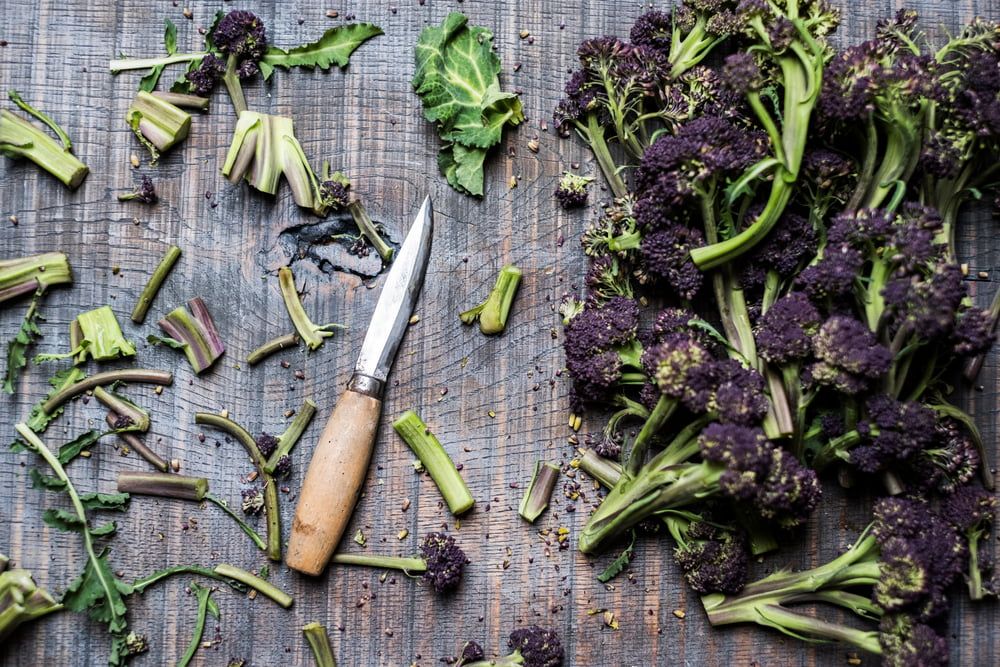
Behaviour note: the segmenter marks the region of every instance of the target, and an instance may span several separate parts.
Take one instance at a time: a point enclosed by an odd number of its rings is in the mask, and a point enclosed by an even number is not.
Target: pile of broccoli
[[[970,380],[993,343],[998,309],[978,307],[955,243],[960,211],[1000,184],[1000,24],[977,19],[934,49],[908,9],[879,22],[874,39],[837,51],[825,39],[838,24],[838,13],[823,0],[685,0],[671,12],[649,11],[636,21],[628,40],[608,36],[585,41],[554,116],[560,129],[586,140],[613,195],[581,235],[589,266],[584,299],[567,298],[562,305],[566,366],[572,378],[572,425],[587,412],[611,412],[603,430],[589,437],[578,462],[609,489],[580,535],[580,550],[591,554],[655,517],[676,543],[675,558],[715,625],[754,621],[800,638],[843,641],[881,656],[887,665],[946,664],[948,652],[944,629],[950,584],[963,575],[974,600],[992,594],[995,587],[984,548],[996,505],[988,463],[973,419],[954,403],[951,371],[964,364]],[[878,495],[872,526],[846,555],[807,573],[781,573],[747,585],[749,557],[777,548],[777,534],[805,528],[826,480],[873,489]],[[879,621],[878,630],[855,630],[789,608],[799,602],[827,602]]]

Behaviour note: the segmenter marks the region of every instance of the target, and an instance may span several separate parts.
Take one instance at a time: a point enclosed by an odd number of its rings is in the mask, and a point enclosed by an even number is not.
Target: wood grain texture
[[[276,72],[272,83],[248,86],[250,108],[293,116],[306,155],[346,170],[371,213],[398,242],[424,194],[431,193],[437,214],[436,238],[416,323],[404,341],[392,374],[366,489],[347,533],[364,530],[370,552],[410,555],[423,533],[448,526],[474,561],[458,594],[441,600],[417,581],[358,568],[333,568],[319,580],[272,567],[272,580],[297,599],[290,611],[223,591],[216,594],[223,616],[205,632],[219,643],[198,653],[197,665],[223,665],[233,657],[254,665],[311,664],[300,627],[313,619],[327,624],[341,665],[435,665],[458,652],[466,637],[498,651],[513,628],[530,622],[554,626],[564,635],[569,665],[844,665],[847,651],[837,647],[809,647],[754,627],[710,631],[697,601],[679,580],[665,539],[643,539],[628,575],[602,586],[594,577],[611,557],[589,559],[544,533],[565,525],[572,545],[596,496],[587,481],[578,502],[566,499],[561,483],[551,508],[533,527],[521,522],[515,510],[537,458],[568,462],[567,392],[555,307],[564,293],[578,291],[585,268],[576,240],[590,214],[561,212],[550,199],[559,174],[572,162],[599,173],[581,144],[544,131],[581,38],[623,32],[645,5],[625,0],[438,1],[374,0],[327,4],[299,1],[243,3],[263,16],[274,44],[308,42],[349,13],[382,26],[387,33],[360,48],[346,72]],[[92,174],[72,194],[31,166],[0,159],[0,257],[61,249],[69,253],[77,281],[71,289],[56,289],[45,299],[42,352],[60,351],[70,319],[82,310],[110,303],[132,340],[142,341],[159,316],[196,295],[204,297],[229,348],[220,364],[200,378],[172,351],[140,345],[140,364],[174,371],[175,385],[158,396],[148,387],[129,387],[128,396],[154,413],[149,445],[181,463],[181,472],[210,478],[213,492],[235,503],[251,466],[239,444],[194,426],[193,413],[223,409],[252,432],[283,430],[285,411],[311,396],[321,411],[294,455],[296,471],[281,494],[286,534],[309,453],[352,368],[381,281],[335,268],[349,262],[340,246],[314,247],[285,231],[317,221],[294,206],[287,187],[274,200],[230,185],[218,173],[235,119],[220,93],[210,114],[195,117],[189,139],[152,170],[162,201],[155,207],[118,203],[114,197],[137,179],[128,156],[142,153],[123,120],[140,75],[108,75],[109,57],[159,53],[164,17],[177,22],[181,51],[201,43],[197,32],[225,2],[0,1],[0,89],[14,88],[65,125]],[[494,29],[506,87],[521,90],[528,120],[488,162],[486,196],[479,201],[453,193],[436,172],[436,139],[408,85],[418,31],[455,9]],[[227,562],[256,571],[266,560],[221,512],[179,502],[137,497],[113,542],[113,567],[131,579],[170,564]],[[40,513],[63,499],[28,487],[28,455],[0,454],[0,548],[54,591],[62,591],[83,565],[80,539],[48,529]],[[108,643],[102,628],[68,612],[37,622],[0,648],[0,664],[11,666],[104,664]],[[406,408],[416,408],[459,463],[478,504],[458,527],[428,479],[413,473],[411,454],[389,425]],[[185,649],[196,608],[183,580],[173,580],[130,601],[131,626],[149,636],[151,650],[136,665],[172,664]],[[239,362],[262,341],[290,331],[274,272],[291,261],[313,320],[349,325],[316,353],[289,350],[251,369]],[[864,497],[847,503],[831,491],[819,518],[759,570],[819,562],[844,549],[864,523]],[[993,665],[1000,659],[997,605],[962,602],[950,617],[955,665]],[[457,313],[482,299],[505,263],[520,265],[526,274],[506,334],[490,339],[459,323]],[[137,456],[119,457],[110,438],[69,472],[82,490],[112,490],[117,471],[148,469]],[[171,242],[184,247],[184,255],[157,298],[145,327],[133,327],[127,317],[148,275]],[[997,269],[1000,244],[984,212],[959,232],[971,274]],[[996,0],[914,0],[930,27],[954,29],[976,13],[997,13]],[[964,397],[994,450],[997,432],[997,360],[992,354],[979,378],[983,388]],[[45,390],[46,369],[32,367],[13,398],[0,396],[0,442]],[[899,3],[852,3],[837,39],[858,41]],[[54,445],[104,418],[98,406],[76,402],[45,436]],[[7,339],[18,327],[20,307],[0,312],[0,333]],[[598,608],[614,611],[621,629],[605,628]],[[979,302],[989,299],[992,284],[973,284]],[[536,137],[541,147],[536,155],[525,148]]]

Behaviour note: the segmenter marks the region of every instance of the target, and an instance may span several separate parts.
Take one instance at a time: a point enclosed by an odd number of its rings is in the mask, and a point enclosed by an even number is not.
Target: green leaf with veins
[[[110,511],[125,511],[128,507],[128,503],[131,496],[127,493],[100,493],[92,492],[80,494],[80,499],[85,509],[89,510]]]
[[[501,141],[503,127],[508,124],[516,125],[522,122],[524,118],[521,102],[516,94],[501,91],[498,81],[494,81],[487,90],[482,102],[482,110],[475,119],[464,116],[447,132],[441,135],[442,139],[472,147],[488,149]]]
[[[32,468],[29,472],[29,476],[32,481],[32,487],[38,489],[44,489],[52,491],[63,491],[66,487],[66,483],[57,477],[43,474],[38,469]]]
[[[153,334],[147,335],[147,342],[152,345],[156,345],[163,344],[170,348],[183,350],[187,347],[187,343],[177,340],[173,338],[164,336],[163,337]]]
[[[28,363],[27,350],[30,346],[41,333],[37,323],[40,318],[38,308],[41,298],[44,292],[44,288],[39,288],[35,293],[18,331],[14,337],[8,344],[5,381],[3,387],[8,394],[14,394],[14,386],[20,372]]]
[[[122,596],[131,592],[131,587],[115,578],[107,558],[109,550],[105,548],[95,560],[89,560],[83,573],[71,583],[62,597],[61,602],[72,611],[87,612],[92,619],[107,625],[112,633],[121,632],[126,628],[125,615],[127,608]]]
[[[140,80],[139,91],[152,92],[156,87],[164,69],[165,65],[156,65]],[[175,55],[177,48],[177,29],[175,24],[169,19],[165,19],[164,43],[166,51],[168,55]]]
[[[57,454],[57,458],[61,464],[66,465],[77,457],[83,452],[95,445],[104,434],[102,431],[94,429],[82,434],[73,440],[62,445]]]
[[[438,161],[441,172],[445,175],[450,185],[456,189],[466,194],[482,196],[484,192],[483,175],[483,167],[487,153],[485,149],[466,147],[460,144],[453,144],[443,147],[439,154]]]
[[[44,523],[58,530],[66,532],[81,532],[85,527],[83,520],[76,514],[63,509],[51,508],[44,511],[42,517]]]
[[[328,70],[333,64],[343,68],[348,65],[351,54],[368,39],[384,34],[381,28],[368,22],[343,25],[327,30],[319,40],[287,50],[272,46],[267,51],[259,64],[264,80],[269,79],[275,67],[290,68],[296,66]]]
[[[636,534],[633,530],[630,543],[616,559],[610,563],[606,569],[597,575],[597,579],[602,583],[608,582],[621,573],[630,562],[632,557],[636,540]]]

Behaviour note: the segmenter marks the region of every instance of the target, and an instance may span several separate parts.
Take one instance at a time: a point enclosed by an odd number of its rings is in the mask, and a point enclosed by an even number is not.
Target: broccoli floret
[[[588,195],[587,187],[595,178],[578,175],[570,172],[565,172],[558,185],[555,191],[555,196],[562,208],[569,209],[586,206]]]
[[[963,534],[967,545],[968,561],[966,576],[971,600],[979,600],[986,596],[997,594],[988,581],[984,584],[983,573],[992,569],[982,556],[980,548],[993,523],[999,500],[992,494],[983,489],[969,486],[961,486],[943,501],[941,509],[941,516]]]
[[[449,591],[457,587],[460,582],[465,565],[469,563],[469,559],[451,536],[440,532],[432,532],[425,537],[420,547],[421,553],[426,563],[426,571],[422,574],[423,579],[431,584],[438,593]]]
[[[257,487],[251,487],[242,490],[241,493],[242,500],[241,507],[244,513],[250,515],[259,515],[264,508],[264,499],[263,495]]]
[[[270,456],[280,444],[277,437],[263,431],[256,439],[257,445],[264,457],[266,458]]]
[[[677,543],[674,553],[675,560],[684,572],[686,580],[695,591],[701,594],[716,592],[731,594],[740,592],[746,583],[749,564],[749,552],[746,537],[742,532],[717,524],[705,519],[690,522],[677,531],[671,525],[671,531]],[[668,515],[668,526],[675,520]]]
[[[760,357],[771,363],[784,364],[803,359],[812,352],[812,342],[819,330],[821,319],[820,313],[803,293],[793,292],[775,302],[759,320],[756,332],[757,351]]]
[[[152,204],[157,202],[157,196],[152,179],[148,176],[143,174],[139,185],[135,187],[132,192],[118,195],[118,201],[124,201],[135,200],[147,204]]]
[[[462,656],[458,663],[462,667],[559,667],[564,661],[564,651],[560,638],[555,631],[533,625],[528,627],[515,630],[509,637],[508,646],[514,651],[510,654],[490,660],[485,660],[482,648],[474,642],[466,642]]]
[[[813,340],[813,351],[818,361],[809,366],[805,378],[806,382],[830,386],[844,393],[854,394],[866,389],[871,381],[879,378],[888,371],[892,358],[890,351],[878,342],[865,324],[848,316],[835,315],[824,322]]]
[[[212,34],[212,41],[219,50],[235,61],[235,70],[242,80],[259,72],[259,62],[266,53],[268,44],[265,27],[261,19],[251,12],[243,10],[236,10],[228,13],[221,19]]]

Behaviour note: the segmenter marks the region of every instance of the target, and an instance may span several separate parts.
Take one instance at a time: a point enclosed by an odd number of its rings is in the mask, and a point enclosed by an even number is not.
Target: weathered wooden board
[[[330,625],[340,665],[431,665],[456,654],[467,637],[499,650],[514,627],[539,622],[561,630],[570,665],[842,665],[848,652],[838,647],[811,648],[752,627],[710,632],[696,599],[681,585],[664,540],[642,540],[629,575],[604,586],[594,576],[609,558],[587,559],[538,533],[566,526],[573,544],[594,493],[573,504],[561,497],[533,528],[516,517],[516,505],[536,458],[568,461],[567,389],[554,306],[564,293],[576,291],[585,267],[576,241],[587,215],[561,213],[550,199],[557,177],[573,161],[596,173],[580,143],[543,131],[581,38],[625,31],[645,5],[627,1],[405,2],[252,2],[277,45],[306,42],[349,14],[381,25],[387,34],[361,47],[346,72],[277,72],[271,84],[250,86],[250,108],[292,115],[307,155],[346,170],[374,216],[399,240],[425,192],[435,199],[437,230],[419,317],[402,346],[385,404],[386,418],[416,407],[453,454],[480,503],[459,527],[441,506],[431,482],[412,472],[411,454],[383,421],[368,486],[348,533],[363,529],[371,552],[414,552],[419,535],[447,524],[474,561],[459,594],[441,601],[417,581],[360,569],[333,569],[320,579],[305,579],[276,566],[271,579],[297,598],[290,612],[222,590],[217,595],[223,617],[205,635],[220,640],[195,662],[216,665],[243,658],[251,665],[310,664],[300,627],[313,619]],[[30,166],[0,159],[0,258],[62,248],[70,255],[77,283],[50,293],[44,304],[44,352],[65,348],[67,323],[81,310],[110,303],[137,342],[155,330],[156,316],[198,294],[209,303],[230,350],[215,370],[199,378],[172,352],[140,345],[140,363],[176,372],[175,386],[156,396],[148,387],[131,387],[128,394],[155,414],[151,445],[181,462],[182,472],[208,476],[215,492],[235,504],[250,464],[238,444],[193,425],[194,411],[223,409],[252,431],[283,429],[283,413],[312,396],[324,418],[348,377],[380,285],[370,265],[346,258],[341,246],[309,246],[295,228],[317,222],[294,206],[287,188],[272,200],[229,185],[218,173],[235,119],[221,94],[212,113],[196,118],[189,141],[151,170],[163,201],[154,207],[117,203],[115,195],[137,179],[128,157],[142,153],[122,119],[139,75],[109,76],[105,63],[116,54],[158,54],[164,17],[178,23],[180,49],[195,48],[219,3],[0,1],[0,89],[15,88],[66,126],[93,172],[78,192],[70,193]],[[486,195],[481,202],[455,194],[436,173],[437,141],[410,89],[413,45],[420,30],[457,8],[494,30],[507,86],[521,90],[529,122],[511,135],[489,163]],[[216,509],[137,497],[112,544],[114,567],[132,578],[169,564],[230,562],[254,570],[265,564],[261,555]],[[50,530],[40,519],[43,509],[63,501],[27,486],[28,455],[0,455],[0,550],[33,571],[41,584],[60,592],[83,564],[79,538]],[[68,612],[32,625],[0,648],[3,665],[102,665],[108,648],[104,629]],[[173,580],[130,602],[131,625],[149,636],[152,649],[135,664],[169,664],[185,650],[196,607],[182,580]],[[313,355],[293,350],[250,370],[239,362],[262,340],[289,331],[274,271],[291,260],[313,318],[349,326]],[[798,566],[827,558],[848,544],[865,521],[859,504],[832,500],[801,538],[761,567]],[[461,326],[455,314],[485,296],[499,267],[512,261],[526,274],[509,331],[493,339]],[[991,665],[1000,660],[997,606],[960,603],[951,618],[956,665]],[[136,456],[119,457],[110,438],[88,459],[73,463],[72,476],[83,490],[111,490],[118,471],[147,469]],[[178,243],[186,253],[151,310],[149,325],[132,328],[126,314],[168,243]],[[963,230],[961,241],[973,273],[997,269],[1000,247],[985,213]],[[953,29],[975,14],[1000,12],[995,0],[916,1],[930,25]],[[0,439],[11,437],[13,424],[45,390],[45,369],[32,367],[13,398],[0,396]],[[997,366],[992,356],[980,378],[984,389],[965,398],[993,448],[997,430]],[[898,3],[851,3],[839,39],[857,41]],[[102,417],[94,403],[74,405],[46,437],[54,445]],[[295,455],[296,472],[282,496],[286,532],[301,474],[322,424],[316,423]],[[2,338],[14,334],[21,314],[16,307],[0,314]],[[613,611],[621,629],[609,630],[595,608]],[[990,297],[990,283],[973,286],[980,301]],[[542,147],[535,155],[525,145],[536,136]]]

